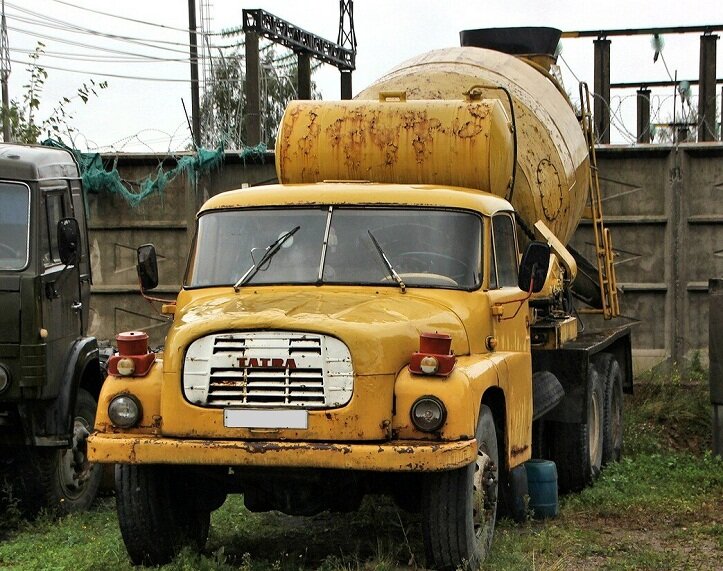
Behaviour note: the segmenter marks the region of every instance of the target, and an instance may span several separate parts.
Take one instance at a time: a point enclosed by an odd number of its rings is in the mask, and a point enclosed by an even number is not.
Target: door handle
[[[78,301],[71,303],[71,309],[75,311],[78,311],[82,309],[82,302]]]

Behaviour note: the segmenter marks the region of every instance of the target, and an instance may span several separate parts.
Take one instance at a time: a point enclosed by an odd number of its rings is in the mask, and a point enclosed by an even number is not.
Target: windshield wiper
[[[297,225],[296,227],[282,234],[273,242],[268,246],[267,246],[264,254],[258,263],[254,263],[248,269],[234,285],[233,288],[238,293],[240,286],[245,284],[253,278],[263,265],[267,263],[279,250],[286,240],[295,234],[301,227]]]
[[[406,286],[403,281],[399,275],[395,270],[393,266],[389,260],[378,242],[370,230],[368,229],[368,233],[375,247],[383,261],[388,270],[390,275],[396,283],[400,286],[402,293],[406,293]]]

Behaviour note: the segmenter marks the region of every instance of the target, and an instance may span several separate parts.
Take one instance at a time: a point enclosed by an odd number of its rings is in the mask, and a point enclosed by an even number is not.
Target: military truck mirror
[[[539,241],[532,241],[527,247],[521,260],[518,276],[518,287],[526,292],[536,293],[540,291],[544,285],[548,271],[550,256],[550,247],[547,243]]]
[[[138,247],[137,252],[137,269],[139,278],[141,283],[141,287],[143,291],[154,289],[158,284],[158,277],[157,258],[155,248],[153,244],[145,244]]]
[[[80,231],[78,221],[74,218],[64,218],[58,221],[57,230],[57,237],[58,249],[61,262],[66,265],[72,265],[76,263],[79,249]]]

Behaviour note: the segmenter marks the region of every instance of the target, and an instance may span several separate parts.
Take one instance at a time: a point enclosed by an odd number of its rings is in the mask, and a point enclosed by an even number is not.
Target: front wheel
[[[17,486],[23,510],[29,515],[35,515],[43,508],[61,515],[88,509],[95,499],[102,477],[102,467],[97,464],[91,464],[87,458],[87,437],[93,429],[96,409],[96,402],[92,395],[81,388],[77,394],[73,425],[72,447],[68,449],[54,449],[32,448],[19,455],[16,468]]]
[[[476,461],[468,466],[454,470],[424,475],[422,494],[422,526],[428,565],[436,569],[449,570],[460,568],[477,569],[490,551],[496,518],[499,471],[499,455],[494,421],[490,408],[482,405],[476,433],[478,451]]]
[[[194,509],[191,504],[192,498],[184,493],[168,467],[155,465],[134,465],[118,464],[116,468],[116,501],[119,526],[129,556],[134,565],[162,565],[172,560],[185,545],[198,552],[205,546],[208,537],[211,509]]]

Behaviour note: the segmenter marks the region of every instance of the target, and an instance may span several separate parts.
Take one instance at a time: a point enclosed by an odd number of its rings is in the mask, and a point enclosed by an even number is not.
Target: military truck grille
[[[190,345],[186,354],[183,377],[184,396],[193,404],[209,407],[289,408],[331,408],[346,404],[351,398],[353,386],[353,371],[350,352],[344,343],[330,336],[292,332],[242,332],[210,335],[197,340]]]

